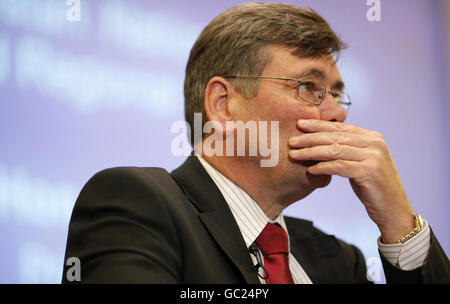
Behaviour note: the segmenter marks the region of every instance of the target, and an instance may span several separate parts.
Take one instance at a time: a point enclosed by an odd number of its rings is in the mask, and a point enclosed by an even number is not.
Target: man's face
[[[288,141],[290,137],[302,134],[295,125],[299,119],[317,119],[344,122],[347,112],[333,100],[329,93],[320,105],[313,105],[301,100],[298,96],[297,83],[292,81],[265,79],[259,79],[259,88],[256,96],[248,100],[241,100],[239,108],[239,118],[243,121],[279,121],[279,145],[280,149],[278,165],[272,168],[268,168],[263,174],[270,174],[276,185],[282,184],[285,189],[279,189],[287,193],[294,191],[300,187],[305,191],[311,191],[318,187],[323,187],[329,184],[332,176],[314,176],[307,173],[306,168],[312,163],[293,161],[288,156]],[[319,58],[300,58],[291,54],[289,50],[278,47],[272,47],[272,58],[263,71],[262,76],[291,78],[300,79],[306,78],[323,82],[327,89],[336,92],[340,90],[343,84],[340,74],[332,57],[327,55]]]

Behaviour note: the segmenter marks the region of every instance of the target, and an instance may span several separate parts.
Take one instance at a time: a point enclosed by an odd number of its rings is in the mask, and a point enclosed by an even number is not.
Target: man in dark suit
[[[201,113],[201,121],[215,131],[193,140],[194,153],[177,169],[171,173],[159,168],[114,168],[97,173],[83,188],[74,208],[69,229],[66,257],[79,257],[83,282],[190,283],[367,283],[366,266],[361,252],[355,247],[322,232],[307,221],[282,216],[283,209],[329,183],[333,174],[347,177],[370,217],[380,229],[379,249],[388,282],[415,283],[450,282],[449,262],[427,222],[412,210],[383,137],[378,133],[344,123],[350,102],[343,90],[344,84],[335,63],[335,57],[344,46],[323,18],[313,11],[289,5],[249,3],[230,9],[213,20],[204,30],[193,47],[186,70],[185,89],[186,120],[193,126],[194,113]],[[278,122],[267,134],[269,155],[262,148],[264,128],[255,122]],[[249,134],[241,137],[243,124],[228,124],[242,121]],[[67,282],[66,271],[66,266],[63,281]]]

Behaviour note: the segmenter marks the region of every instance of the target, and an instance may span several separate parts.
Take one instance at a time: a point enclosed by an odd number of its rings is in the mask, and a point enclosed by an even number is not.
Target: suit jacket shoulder
[[[121,282],[137,283],[154,282],[168,283],[177,282],[182,270],[182,262],[180,256],[180,240],[173,224],[174,220],[167,204],[175,196],[183,197],[181,191],[174,187],[174,183],[167,171],[160,168],[149,168],[121,167],[104,170],[93,176],[83,188],[75,204],[70,222],[66,253],[66,259],[72,256],[78,257],[81,261],[83,282],[106,282],[110,283]],[[67,281],[63,275],[63,282]]]

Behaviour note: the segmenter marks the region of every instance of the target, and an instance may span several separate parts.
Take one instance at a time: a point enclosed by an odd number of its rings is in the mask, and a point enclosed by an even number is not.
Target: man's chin
[[[320,162],[321,161],[312,160],[308,160],[304,161],[290,161],[296,164],[297,166],[299,165],[304,168],[301,170],[303,171],[302,176],[304,173],[308,181],[308,184],[314,188],[321,188],[325,187],[331,182],[332,176],[330,175],[314,175],[307,172],[306,169],[310,166],[314,165]]]

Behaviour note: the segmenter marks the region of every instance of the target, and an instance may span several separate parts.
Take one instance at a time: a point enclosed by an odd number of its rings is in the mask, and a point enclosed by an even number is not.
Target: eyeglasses
[[[316,105],[320,105],[326,97],[329,92],[337,104],[338,104],[347,111],[349,110],[351,104],[349,96],[344,92],[335,92],[328,90],[324,84],[318,81],[311,79],[298,79],[279,77],[257,76],[236,75],[232,76],[221,76],[227,78],[246,78],[273,79],[278,80],[293,81],[297,82],[297,89],[298,97],[304,101],[308,103]]]

